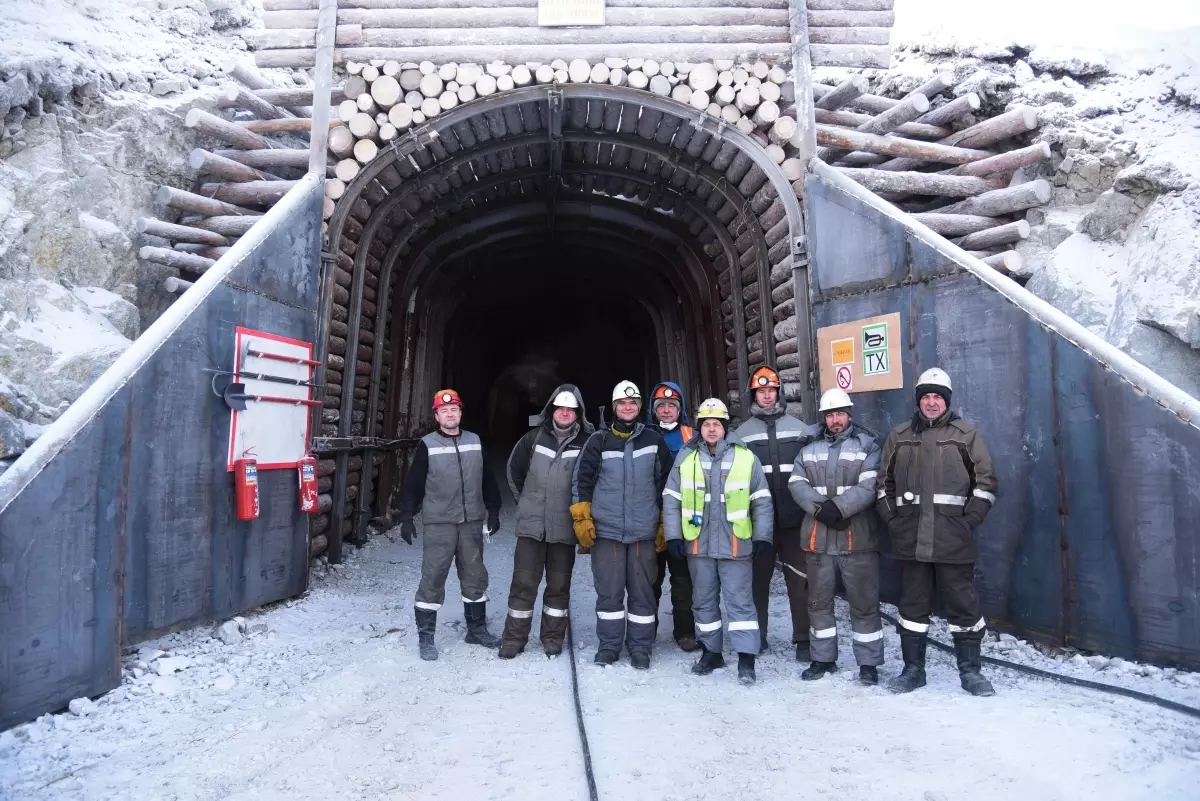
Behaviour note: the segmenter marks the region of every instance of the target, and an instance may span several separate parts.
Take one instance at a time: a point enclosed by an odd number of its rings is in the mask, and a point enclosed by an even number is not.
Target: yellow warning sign
[[[903,388],[902,360],[900,350],[900,314],[894,313],[821,328],[817,330],[821,392],[837,387],[850,392],[876,391]]]
[[[832,365],[842,365],[851,364],[855,361],[854,352],[854,340],[849,338],[835,340],[831,343]]]

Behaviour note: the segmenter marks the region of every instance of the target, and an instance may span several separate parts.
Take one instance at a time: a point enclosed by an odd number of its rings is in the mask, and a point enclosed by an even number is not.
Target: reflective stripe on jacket
[[[852,423],[841,434],[833,436],[822,426],[822,436],[804,447],[796,459],[789,483],[790,494],[806,513],[802,530],[801,546],[804,550],[828,554],[843,554],[878,550],[879,531],[874,509],[878,470],[880,462],[880,448],[872,435]],[[831,498],[850,526],[840,530],[830,528],[815,518],[817,507]]]
[[[425,524],[456,523],[484,520],[486,513],[482,490],[484,466],[481,442],[477,435],[464,431],[458,437],[451,437],[436,431],[421,438],[427,448],[428,462],[425,490],[422,502],[422,517]]]
[[[752,537],[752,525],[749,517],[750,505],[750,481],[754,458],[747,448],[736,447],[729,450],[733,457],[728,471],[722,468],[723,487],[719,497],[726,509],[726,520],[731,524],[735,537],[744,540]],[[700,456],[698,450],[691,450],[680,463],[681,523],[684,540],[691,541],[698,539],[702,526],[691,522],[695,516],[703,514],[706,501],[712,500],[711,494],[706,492],[705,472],[700,465]]]
[[[894,558],[927,562],[970,563],[976,560],[974,528],[981,524],[995,501],[998,484],[989,453],[982,437],[975,427],[948,411],[933,422],[915,418],[898,426],[891,432],[883,449],[880,486],[877,490],[876,509],[888,523]]]
[[[756,407],[752,416],[739,426],[734,432],[760,461],[773,494],[775,522],[775,528],[780,531],[799,528],[805,515],[788,492],[788,483],[795,460],[803,446],[819,435],[820,427],[810,425],[782,412],[781,406],[778,413],[770,413]]]
[[[753,541],[773,541],[774,519],[772,498],[762,465],[732,432],[718,443],[715,454],[710,454],[706,444],[697,436],[685,446],[671,471],[662,495],[664,528],[667,539],[683,539],[683,503],[681,465],[694,453],[698,453],[706,491],[699,537],[687,544],[688,555],[725,559],[750,559],[753,547],[736,536],[724,502],[729,474],[733,466],[736,450],[744,451],[752,456],[748,488],[749,512]]]
[[[598,538],[628,543],[656,538],[661,506],[661,492],[671,465],[671,455],[661,435],[638,422],[629,438],[623,439],[608,431],[597,431],[588,440],[575,466],[572,487],[573,502],[587,501],[591,503],[591,511]]]

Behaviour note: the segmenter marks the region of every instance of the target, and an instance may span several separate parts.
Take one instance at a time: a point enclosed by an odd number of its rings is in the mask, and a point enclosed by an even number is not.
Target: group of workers
[[[952,380],[941,368],[927,369],[917,380],[913,418],[894,428],[881,448],[874,433],[854,421],[852,399],[842,389],[829,389],[819,400],[820,423],[810,425],[787,413],[777,372],[762,366],[750,377],[748,419],[732,431],[730,411],[719,398],[703,400],[690,427],[682,389],[671,381],[655,385],[643,420],[643,398],[637,385],[624,380],[613,389],[611,426],[597,430],[586,419],[581,391],[570,383],[559,386],[507,460],[507,479],[517,504],[514,566],[504,630],[498,639],[487,629],[484,544],[499,528],[500,495],[477,436],[461,429],[462,401],[454,390],[439,390],[432,402],[439,429],[422,439],[405,484],[399,533],[408,544],[417,533],[412,516],[422,511],[425,544],[415,610],[421,658],[437,659],[434,632],[451,561],[459,572],[468,642],[498,649],[500,659],[515,659],[528,645],[538,587],[545,578],[539,634],[546,656],[560,655],[567,631],[571,579],[577,553],[589,553],[596,594],[597,665],[615,664],[624,648],[636,670],[650,668],[663,581],[670,573],[674,640],[683,651],[702,651],[691,672],[704,676],[724,666],[724,631],[738,655],[738,681],[755,683],[755,657],[766,649],[769,590],[777,560],[786,580],[796,661],[809,662],[800,677],[811,681],[836,671],[839,645],[833,598],[839,573],[849,602],[851,638],[861,683],[876,686],[885,654],[879,602],[879,537],[885,526],[902,575],[898,625],[904,666],[886,686],[897,693],[925,686],[925,646],[936,589],[954,640],[962,688],[981,697],[995,692],[979,668],[985,627],[974,585],[975,530],[996,501],[997,479],[980,432],[951,410]]]

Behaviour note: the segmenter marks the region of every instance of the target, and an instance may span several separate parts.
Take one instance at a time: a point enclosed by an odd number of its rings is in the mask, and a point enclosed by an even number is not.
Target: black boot
[[[437,612],[433,610],[428,610],[417,608],[415,614],[419,644],[419,654],[421,659],[427,661],[434,661],[438,659],[438,651],[435,644],[434,638],[436,627]]]
[[[768,637],[766,632],[764,628],[760,635],[760,647],[759,654],[766,653],[768,649]]]
[[[810,645],[808,641],[795,642],[795,658],[797,662],[807,662],[811,660]]]
[[[925,663],[926,649],[926,638],[924,634],[917,635],[901,634],[901,642],[904,665],[902,672],[888,683],[888,689],[895,693],[907,693],[926,685]]]
[[[829,662],[813,661],[808,668],[801,673],[802,680],[809,681],[818,680],[827,674],[831,674],[835,672],[837,667],[835,662]]]
[[[691,671],[697,675],[709,675],[716,669],[725,667],[725,662],[721,652],[712,652],[704,649],[702,655],[698,661],[692,666]]]
[[[618,652],[610,649],[601,649],[597,651],[593,663],[604,666],[611,665],[617,662],[619,658]]]
[[[981,673],[981,639],[955,639],[954,643],[962,688],[974,696],[986,697],[994,695],[995,691],[991,683]]]
[[[464,617],[466,621],[467,633],[464,641],[469,644],[476,644],[495,649],[501,641],[487,630],[486,601],[469,603],[464,602]]]
[[[860,666],[859,677],[860,682],[865,685],[874,686],[878,684],[878,671],[876,666],[864,665]]]
[[[508,614],[505,623],[501,636],[498,656],[502,659],[513,659],[524,651],[530,634],[532,622],[531,618],[518,618]]]
[[[650,666],[650,654],[643,651],[635,651],[630,654],[632,668],[640,670],[648,670]]]
[[[738,680],[740,684],[747,686],[753,685],[756,681],[755,666],[755,655],[743,653],[739,653],[738,672]]]

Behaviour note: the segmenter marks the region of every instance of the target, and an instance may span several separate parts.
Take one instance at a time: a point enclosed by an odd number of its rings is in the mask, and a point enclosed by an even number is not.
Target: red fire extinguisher
[[[316,513],[318,509],[318,486],[316,474],[316,459],[311,456],[306,456],[298,460],[299,491],[301,511],[308,514]]]
[[[259,494],[257,480],[257,461],[249,457],[234,461],[234,475],[236,506],[236,513],[239,520],[246,521],[257,519],[259,515]]]

